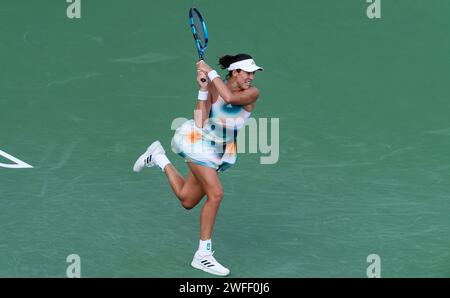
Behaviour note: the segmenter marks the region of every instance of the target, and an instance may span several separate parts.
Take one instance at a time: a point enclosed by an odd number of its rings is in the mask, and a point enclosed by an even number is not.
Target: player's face
[[[243,70],[242,70],[238,73],[237,74],[236,81],[241,89],[245,90],[251,87],[252,82],[255,76],[255,72],[247,72]]]

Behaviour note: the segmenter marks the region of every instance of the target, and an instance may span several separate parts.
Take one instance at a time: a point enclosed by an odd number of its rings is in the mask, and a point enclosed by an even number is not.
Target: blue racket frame
[[[201,60],[203,60],[205,51],[207,47],[208,43],[208,34],[207,30],[206,25],[202,16],[199,11],[195,8],[190,8],[189,13],[189,18],[191,30],[194,38],[196,47],[198,51],[200,61]],[[198,15],[204,34],[205,44],[202,44],[199,37],[198,38],[198,33],[194,23],[194,20],[193,13],[195,13]]]

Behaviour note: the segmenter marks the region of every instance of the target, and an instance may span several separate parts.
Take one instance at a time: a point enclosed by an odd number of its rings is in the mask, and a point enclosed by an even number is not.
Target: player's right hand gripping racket
[[[203,60],[204,54],[208,44],[208,34],[207,30],[206,25],[202,16],[199,11],[195,8],[190,8],[189,13],[189,20],[191,29],[195,42],[196,47],[198,51],[199,56],[199,60]],[[207,80],[202,77],[201,81],[204,82]]]

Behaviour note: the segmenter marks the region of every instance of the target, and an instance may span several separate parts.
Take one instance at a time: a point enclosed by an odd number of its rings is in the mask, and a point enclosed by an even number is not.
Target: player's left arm
[[[212,82],[225,102],[229,104],[238,105],[248,105],[254,103],[258,99],[259,95],[259,90],[255,87],[251,87],[247,89],[240,92],[232,92],[223,82],[220,78],[215,78]]]

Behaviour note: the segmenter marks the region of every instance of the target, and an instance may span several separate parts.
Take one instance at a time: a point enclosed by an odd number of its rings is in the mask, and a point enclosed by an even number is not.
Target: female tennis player
[[[230,273],[229,269],[225,268],[213,257],[212,244],[211,240],[216,216],[223,196],[223,192],[218,174],[236,163],[237,155],[237,146],[236,141],[237,131],[242,127],[254,108],[260,91],[252,85],[256,70],[262,70],[248,54],[240,54],[233,56],[227,55],[219,59],[219,63],[222,69],[228,69],[228,74],[224,83],[217,72],[202,60],[197,63],[197,81],[200,87],[194,118],[183,123],[176,131],[172,140],[172,150],[184,158],[188,165],[190,170],[185,178],[181,175],[168,159],[159,141],[154,141],[137,160],[133,169],[136,173],[147,167],[152,167],[156,164],[166,175],[170,185],[184,208],[190,209],[196,206],[206,194],[207,199],[203,206],[200,216],[200,240],[198,249],[195,254],[191,263],[193,267],[212,274],[224,276]]]

